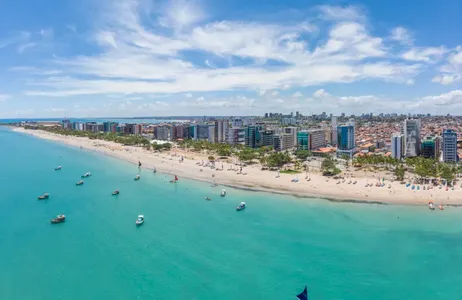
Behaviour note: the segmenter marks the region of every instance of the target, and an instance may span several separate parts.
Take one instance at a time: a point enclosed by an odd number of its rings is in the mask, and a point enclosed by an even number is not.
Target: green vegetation
[[[301,173],[300,171],[296,170],[281,170],[280,173],[283,174],[297,174]]]
[[[398,164],[400,165],[396,166],[393,172],[394,176],[396,177],[398,181],[403,181],[404,179],[405,173],[405,169],[403,165],[404,164]]]
[[[335,163],[333,159],[330,157],[328,157],[324,159],[321,165],[321,169],[323,173],[324,176],[332,175],[336,175],[340,173],[341,171],[341,170],[337,168]]]
[[[295,157],[296,155],[297,159],[304,161],[309,157],[312,156],[312,152],[307,150],[298,150],[295,153]]]
[[[270,153],[266,158],[266,162],[269,168],[270,167],[272,168],[277,167],[281,167],[286,164],[291,162],[292,160],[290,155],[286,152],[272,152],[274,153]]]

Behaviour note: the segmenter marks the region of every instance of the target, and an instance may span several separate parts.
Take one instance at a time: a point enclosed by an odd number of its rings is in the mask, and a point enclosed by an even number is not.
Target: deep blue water
[[[462,299],[462,209],[448,208],[444,211],[430,211],[424,207],[390,206],[334,203],[319,199],[306,199],[226,188],[229,194],[223,198],[219,197],[220,188],[211,188],[208,184],[181,178],[178,184],[169,184],[170,177],[141,169],[141,181],[132,180],[139,171],[136,166],[112,158],[13,132],[0,128],[0,299],[221,299],[293,299],[307,283],[311,299],[408,299],[413,300]],[[66,223],[53,225],[49,221],[59,213],[67,214]],[[74,185],[87,170],[93,174],[80,188]],[[139,214],[145,214],[145,224],[137,229],[134,222]],[[244,200],[249,205],[245,211],[235,212],[235,205]],[[50,200],[38,201],[36,197],[43,192],[50,192]],[[122,193],[116,197],[110,195],[117,187]],[[62,171],[53,171],[56,165],[63,165]],[[213,198],[210,202],[203,199],[207,195]]]

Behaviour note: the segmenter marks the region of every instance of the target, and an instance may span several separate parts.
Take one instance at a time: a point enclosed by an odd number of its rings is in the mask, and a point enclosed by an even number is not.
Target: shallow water
[[[306,199],[226,188],[229,193],[223,199],[219,195],[221,187],[211,188],[209,184],[181,178],[177,184],[169,184],[170,176],[141,169],[141,181],[132,180],[139,171],[136,166],[96,153],[85,151],[0,128],[0,192],[0,299],[294,299],[307,283],[311,299],[460,299],[462,292],[462,235],[461,208],[448,208],[444,211],[430,211],[423,207],[335,203],[318,199]],[[50,225],[50,219],[59,213],[67,214],[65,224]],[[81,187],[74,185],[87,170],[93,174]],[[145,215],[145,224],[137,228],[134,223],[139,213]],[[241,201],[247,202],[248,208],[240,213],[234,209]],[[36,197],[45,191],[50,193],[50,200],[38,201]],[[120,196],[110,196],[114,189],[120,189]],[[56,165],[63,165],[62,171],[53,171]],[[204,201],[205,196],[212,196],[212,201]]]

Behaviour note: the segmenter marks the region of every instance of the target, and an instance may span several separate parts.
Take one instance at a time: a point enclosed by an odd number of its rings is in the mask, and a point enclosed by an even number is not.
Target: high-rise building
[[[273,143],[273,137],[275,133],[275,130],[265,130],[260,132],[261,136],[261,145],[264,146],[274,146]]]
[[[282,125],[296,125],[297,123],[297,122],[296,118],[291,117],[289,118],[282,118],[281,121]]]
[[[242,120],[243,126],[248,126],[257,124],[256,123],[256,119],[252,118],[245,118]]]
[[[260,146],[261,144],[261,138],[260,131],[262,131],[262,126],[258,125],[249,125],[249,126],[245,128],[245,146],[251,148],[256,148]]]
[[[213,143],[215,143],[217,139],[217,138],[215,134],[215,124],[211,124],[210,126],[209,124],[208,138],[208,142]]]
[[[309,150],[315,150],[326,146],[326,140],[325,131],[322,129],[310,129],[312,130],[308,130],[309,134]]]
[[[66,120],[68,119],[62,121],[62,128],[65,130],[70,130],[72,129],[72,125],[70,121],[71,120]]]
[[[125,134],[135,134],[135,130],[136,124],[128,123],[126,124],[125,125]]]
[[[301,131],[297,132],[297,146],[298,150],[309,150],[309,139],[310,133],[307,131]]]
[[[331,144],[336,145],[337,143],[337,118],[336,116],[332,116],[331,119]]]
[[[156,139],[161,140],[171,140],[171,135],[170,137],[171,132],[170,127],[169,125],[160,125],[155,128],[155,135]]]
[[[193,129],[193,139],[196,140],[208,140],[209,138],[209,127],[211,127],[207,124],[194,124]]]
[[[351,150],[355,148],[354,126],[350,125],[341,125],[337,127],[337,135],[338,149],[341,150]]]
[[[134,134],[137,135],[141,135],[143,131],[143,127],[142,124],[136,124],[134,128]]]
[[[444,130],[442,135],[443,139],[443,161],[447,163],[455,163],[458,161],[457,150],[457,134],[454,130],[446,129],[448,130]]]
[[[392,135],[391,142],[391,156],[396,159],[400,160],[403,158],[404,150],[404,135],[403,135],[400,133],[395,133]]]
[[[244,123],[243,125],[243,120],[240,118],[233,118],[232,121],[232,127],[243,127]]]
[[[420,142],[421,144],[420,135],[420,119],[405,119],[403,128],[405,143],[405,157],[415,157],[419,155],[420,149]]]
[[[217,142],[221,143],[226,142],[226,136],[228,132],[229,125],[229,121],[226,119],[220,119],[222,120],[217,120],[214,122],[215,130],[215,142]]]
[[[291,134],[293,137],[293,147],[296,147],[297,145],[297,136],[298,128],[296,127],[283,127],[282,130],[283,133],[287,134]]]
[[[274,150],[278,151],[282,151],[287,150],[293,148],[294,143],[292,134],[282,133],[284,134],[277,134],[273,136],[273,144]]]
[[[436,142],[436,138],[434,137],[429,136],[429,137],[424,138],[421,143],[421,155],[425,158],[437,158],[437,154],[436,145],[435,140]]]
[[[244,145],[245,143],[245,132],[244,128],[233,127],[228,129],[227,143],[231,145],[238,145],[236,144]]]

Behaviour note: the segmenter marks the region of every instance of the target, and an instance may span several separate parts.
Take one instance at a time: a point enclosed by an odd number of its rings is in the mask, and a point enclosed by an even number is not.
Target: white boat
[[[435,206],[433,202],[431,201],[429,201],[428,206],[430,210],[434,210],[435,208]]]
[[[245,202],[241,202],[239,206],[236,207],[236,211],[240,211],[245,209],[246,208],[246,204]]]
[[[144,215],[139,215],[137,220],[136,221],[136,225],[138,225],[138,226],[143,224],[144,222]]]
[[[59,166],[54,169],[57,171],[62,169],[62,166]]]
[[[92,173],[88,172],[81,176],[82,178],[86,178],[91,176],[91,174]]]
[[[221,191],[221,197],[224,197],[226,195],[226,191],[227,190],[223,189]]]
[[[139,180],[140,179],[140,175],[136,175],[134,179],[135,180]]]

